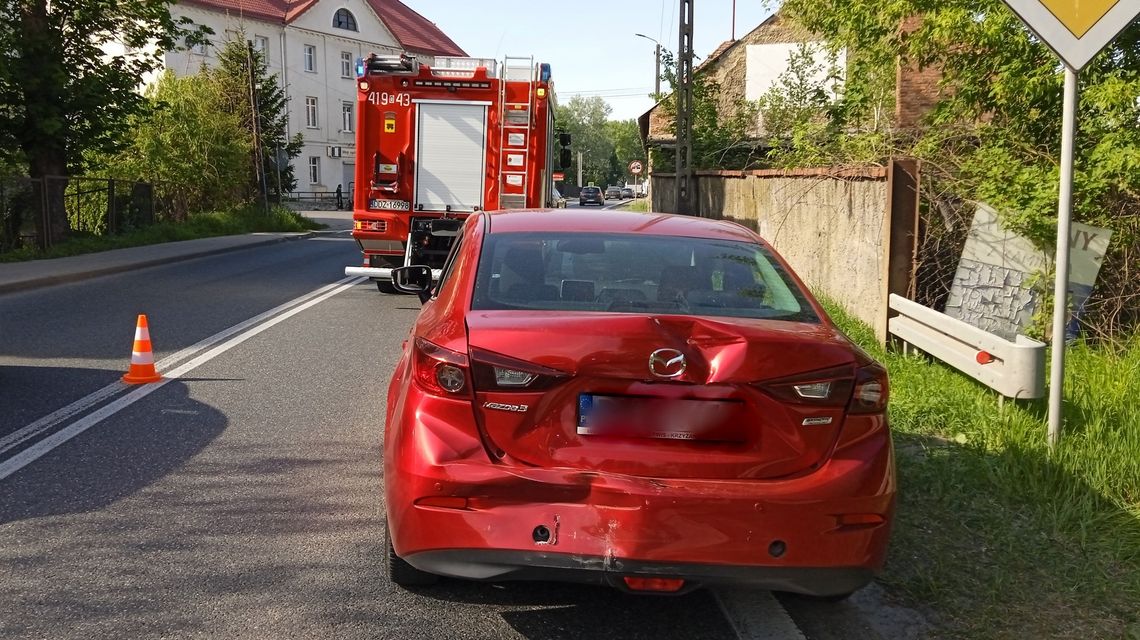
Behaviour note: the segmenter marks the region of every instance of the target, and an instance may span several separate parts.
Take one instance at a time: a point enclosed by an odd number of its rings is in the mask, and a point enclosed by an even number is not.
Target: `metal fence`
[[[50,245],[51,235],[40,232],[51,227],[52,220],[65,217],[69,232],[97,236],[112,235],[146,227],[159,222],[182,222],[189,216],[190,204],[186,189],[174,184],[121,180],[111,178],[50,176],[42,178],[17,177],[0,180],[0,251],[34,245],[44,250]]]
[[[351,210],[353,206],[353,183],[350,182],[348,189],[342,189],[341,196],[339,203],[335,191],[324,190],[320,191],[295,191],[285,193],[282,198],[282,203],[296,210],[319,210],[343,208]]]

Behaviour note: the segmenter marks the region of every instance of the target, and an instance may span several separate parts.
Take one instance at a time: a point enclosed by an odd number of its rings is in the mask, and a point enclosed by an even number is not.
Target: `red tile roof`
[[[397,0],[366,0],[401,44],[408,50],[444,56],[466,56],[466,53],[434,24],[418,13]]]
[[[465,52],[433,23],[398,0],[365,0],[404,49],[411,52],[449,56],[466,56]],[[319,0],[180,0],[184,4],[276,23],[290,24],[316,4]]]

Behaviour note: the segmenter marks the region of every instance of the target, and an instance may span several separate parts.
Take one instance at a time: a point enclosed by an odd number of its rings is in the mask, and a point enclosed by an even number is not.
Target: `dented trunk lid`
[[[493,447],[520,463],[667,478],[774,478],[812,469],[827,456],[843,423],[844,408],[806,406],[782,401],[763,390],[763,382],[819,370],[849,366],[854,369],[855,355],[847,339],[826,325],[771,320],[657,315],[512,310],[470,312],[466,321],[473,362],[488,353],[564,374],[545,390],[476,390],[475,409],[482,429]],[[650,370],[650,357],[664,349],[657,375]],[[683,372],[672,362],[678,354],[684,358]]]

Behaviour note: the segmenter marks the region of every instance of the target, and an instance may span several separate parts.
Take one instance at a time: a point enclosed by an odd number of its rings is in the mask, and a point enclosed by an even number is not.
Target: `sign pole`
[[[1068,312],[1068,299],[1070,239],[1074,153],[1075,121],[1078,98],[1078,73],[1070,66],[1065,63],[1065,77],[1057,235],[1052,338],[1052,348],[1048,432],[1048,443],[1051,448],[1055,447],[1060,438],[1063,422],[1063,393]]]

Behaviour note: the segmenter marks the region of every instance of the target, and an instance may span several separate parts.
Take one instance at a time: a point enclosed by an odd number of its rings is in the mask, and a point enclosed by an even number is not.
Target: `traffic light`
[[[565,169],[571,168],[572,160],[572,153],[570,148],[571,142],[571,133],[561,132],[558,135],[560,150],[559,160],[560,168]]]

